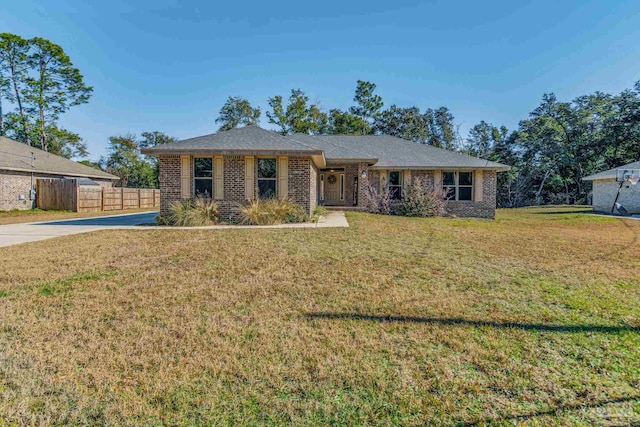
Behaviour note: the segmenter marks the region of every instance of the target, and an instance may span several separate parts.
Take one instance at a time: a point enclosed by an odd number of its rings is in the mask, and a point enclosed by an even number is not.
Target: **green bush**
[[[239,206],[239,219],[242,224],[253,225],[275,225],[285,223],[294,223],[305,222],[309,220],[307,213],[303,207],[286,199],[271,199],[263,200],[258,199],[250,201],[247,205]]]
[[[219,208],[217,202],[199,197],[194,199],[179,201],[174,203],[171,207],[169,211],[164,217],[158,218],[158,222],[165,225],[176,226],[206,226],[218,223],[219,213]]]

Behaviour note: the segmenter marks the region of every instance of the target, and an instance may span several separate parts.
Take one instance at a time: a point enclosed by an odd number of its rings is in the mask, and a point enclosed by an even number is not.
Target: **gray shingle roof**
[[[352,136],[342,135],[315,135],[297,134],[285,136],[254,126],[245,127],[189,139],[144,150],[143,153],[152,155],[190,153],[273,152],[282,151],[319,154],[323,153],[327,161],[354,160],[365,161],[380,169],[396,168],[433,169],[456,168],[502,170],[510,170],[509,166],[430,146],[416,143],[399,138],[385,135]]]
[[[637,161],[611,169],[604,171],[582,178],[582,180],[587,181],[599,180],[606,179],[617,179],[617,169],[640,169],[640,161]]]
[[[293,136],[299,138],[324,150],[327,161],[353,158],[360,159],[378,159],[372,168],[377,169],[402,168],[423,168],[427,169],[446,168],[465,168],[503,170],[510,170],[509,166],[459,153],[386,135],[349,136],[343,135],[297,135]]]
[[[42,173],[55,175],[79,177],[87,177],[105,179],[118,179],[118,177],[113,175],[56,155],[5,137],[0,137],[0,170],[10,170],[14,171]],[[31,155],[32,151],[35,158],[32,162]]]
[[[187,139],[173,143],[141,150],[145,154],[155,155],[162,154],[194,153],[203,152],[218,152],[226,154],[236,152],[272,152],[276,151],[321,154],[319,149],[305,144],[289,136],[284,136],[274,132],[266,130],[256,126],[246,126],[244,127]]]

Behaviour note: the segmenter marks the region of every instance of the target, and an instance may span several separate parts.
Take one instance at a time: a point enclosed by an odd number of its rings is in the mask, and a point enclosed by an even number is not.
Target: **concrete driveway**
[[[130,227],[146,223],[154,223],[156,217],[159,212],[142,212],[144,213],[126,214],[87,218],[28,223],[0,225],[0,247],[2,247],[63,236],[99,230],[113,228],[113,229]]]

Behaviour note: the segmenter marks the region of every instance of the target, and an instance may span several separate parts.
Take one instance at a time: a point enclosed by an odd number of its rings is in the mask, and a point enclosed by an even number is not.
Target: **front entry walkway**
[[[343,212],[335,212],[330,212],[316,223],[302,223],[260,226],[218,225],[202,227],[183,227],[149,226],[140,227],[141,224],[153,224],[158,212],[146,212],[140,213],[53,221],[30,223],[10,224],[0,226],[0,247],[3,247],[64,236],[101,230],[114,229],[156,230],[195,229],[249,229],[257,228],[261,229],[270,228],[278,229],[293,228],[319,228],[350,227]]]

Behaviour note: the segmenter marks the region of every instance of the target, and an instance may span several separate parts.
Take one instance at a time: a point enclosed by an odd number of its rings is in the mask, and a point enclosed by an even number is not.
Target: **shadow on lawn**
[[[579,208],[574,210],[558,211],[543,211],[535,212],[532,214],[539,215],[565,215],[576,214],[593,213],[592,209],[579,209]]]
[[[526,414],[512,415],[508,415],[501,417],[490,417],[458,425],[468,427],[487,425],[494,425],[495,423],[507,421],[526,421],[532,418],[543,416],[554,416],[566,411],[571,411],[600,408],[606,405],[640,400],[640,395],[624,397],[613,399],[603,400],[562,406],[544,411],[538,411]],[[640,419],[631,414],[624,416],[615,416],[604,412],[598,416],[600,422],[611,423],[605,425],[619,425],[640,426]]]
[[[384,322],[401,322],[461,326],[487,326],[497,328],[509,328],[538,331],[578,333],[587,332],[613,333],[624,332],[640,332],[640,326],[615,326],[593,325],[558,325],[534,323],[500,322],[480,321],[470,320],[459,318],[438,318],[390,315],[389,316],[377,315],[371,315],[359,313],[342,313],[320,312],[306,313],[308,319],[360,320]]]

